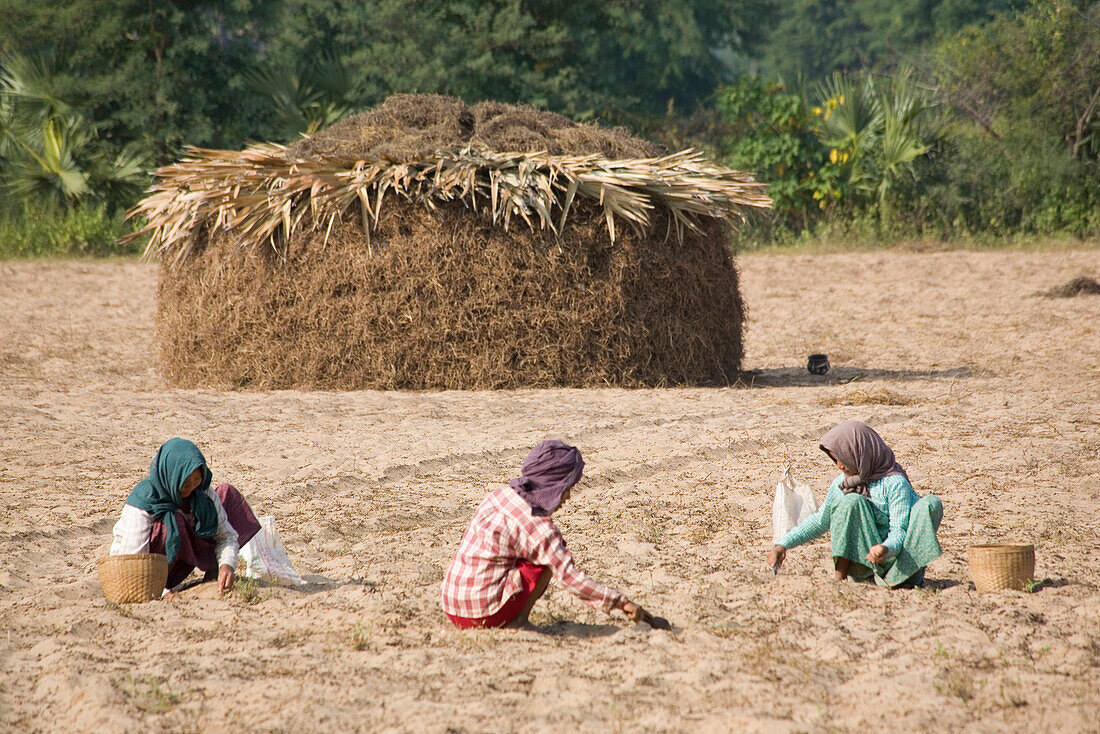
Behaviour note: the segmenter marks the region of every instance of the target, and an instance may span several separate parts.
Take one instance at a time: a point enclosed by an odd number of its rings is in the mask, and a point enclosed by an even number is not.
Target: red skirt
[[[518,563],[521,579],[521,589],[514,595],[495,613],[488,617],[472,619],[449,614],[445,614],[459,629],[503,627],[518,617],[537,586],[542,573],[550,571],[548,567],[534,564],[525,560]]]

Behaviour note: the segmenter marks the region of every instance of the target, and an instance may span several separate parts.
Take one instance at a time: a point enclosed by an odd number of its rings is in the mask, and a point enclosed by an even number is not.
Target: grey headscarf
[[[894,453],[874,429],[861,421],[844,421],[831,429],[820,439],[820,448],[833,458],[840,461],[847,469],[858,473],[854,475],[848,475],[841,481],[840,488],[846,494],[854,492],[869,497],[868,483],[896,474],[908,477],[904,469],[896,460]]]

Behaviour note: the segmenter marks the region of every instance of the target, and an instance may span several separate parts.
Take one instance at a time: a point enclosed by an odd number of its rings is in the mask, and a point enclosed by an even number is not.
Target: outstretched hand
[[[640,606],[632,602],[626,601],[621,608],[631,621],[636,622],[644,622],[654,629],[667,630],[671,630],[672,628],[668,620],[654,615]]]
[[[776,573],[782,564],[785,558],[787,550],[784,546],[776,544],[767,556],[767,560],[768,564]]]
[[[646,621],[651,615],[641,606],[629,601],[625,601],[622,606],[621,609],[632,622]]]
[[[234,581],[234,570],[229,565],[223,564],[219,567],[218,582],[218,589],[220,593],[224,593],[232,589]]]

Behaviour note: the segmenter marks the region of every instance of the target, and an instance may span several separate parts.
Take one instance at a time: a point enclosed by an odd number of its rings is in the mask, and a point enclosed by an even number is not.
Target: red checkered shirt
[[[522,588],[518,564],[522,560],[549,567],[557,580],[586,604],[608,613],[628,601],[624,595],[612,588],[593,580],[577,567],[561,533],[549,516],[532,516],[530,507],[511,486],[504,485],[491,492],[479,506],[446,573],[441,590],[441,607],[447,614],[470,619],[485,618],[495,613]]]

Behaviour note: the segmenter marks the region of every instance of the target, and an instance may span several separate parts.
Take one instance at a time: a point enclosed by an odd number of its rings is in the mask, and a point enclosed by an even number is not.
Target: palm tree
[[[345,117],[353,107],[357,93],[347,69],[335,53],[330,52],[300,67],[269,66],[246,72],[245,79],[251,88],[267,97],[273,102],[286,139],[295,138],[301,134],[310,134]]]
[[[133,148],[125,148],[112,155],[96,144],[97,127],[58,93],[57,73],[52,54],[32,56],[13,54],[4,59],[0,68],[0,181],[7,203],[22,206],[35,203],[66,207],[87,201],[104,203],[113,210],[125,208],[148,180],[145,157]]]
[[[898,178],[911,170],[913,162],[931,149],[931,143],[939,133],[939,121],[934,116],[935,106],[912,80],[910,72],[904,69],[892,77],[876,77],[864,71],[853,75],[836,72],[818,87],[822,99],[819,137],[831,150],[830,161],[844,170],[846,183],[854,190],[875,198],[884,224],[891,218],[890,195]]]

